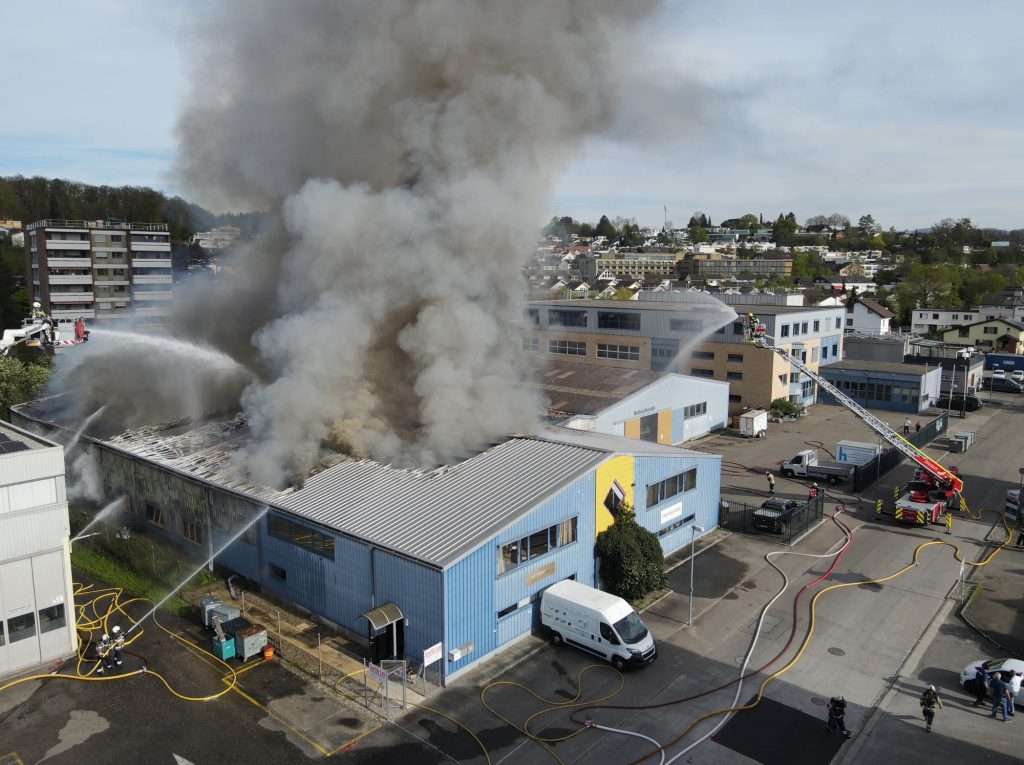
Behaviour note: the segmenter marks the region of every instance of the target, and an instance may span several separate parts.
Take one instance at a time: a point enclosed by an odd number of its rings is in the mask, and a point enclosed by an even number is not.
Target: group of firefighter
[[[96,647],[96,654],[99,661],[96,670],[96,675],[102,675],[106,672],[122,665],[125,642],[125,636],[119,625],[115,625],[111,630],[110,634],[103,633]]]

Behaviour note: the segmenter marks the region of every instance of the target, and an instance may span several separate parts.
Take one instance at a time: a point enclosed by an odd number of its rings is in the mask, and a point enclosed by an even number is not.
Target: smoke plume
[[[269,209],[272,230],[233,258],[228,275],[178,295],[177,333],[224,351],[257,376],[240,395],[254,437],[248,460],[255,478],[275,485],[313,466],[325,439],[383,461],[428,465],[465,455],[498,434],[534,430],[541,402],[521,383],[524,371],[506,330],[521,298],[520,266],[534,244],[552,183],[583,139],[611,122],[616,90],[616,56],[635,54],[624,35],[650,9],[646,3],[562,0],[523,3],[482,0],[377,0],[373,2],[226,0],[198,19],[187,56],[193,66],[192,91],[178,126],[181,146],[178,170],[184,187],[200,201],[221,209]]]

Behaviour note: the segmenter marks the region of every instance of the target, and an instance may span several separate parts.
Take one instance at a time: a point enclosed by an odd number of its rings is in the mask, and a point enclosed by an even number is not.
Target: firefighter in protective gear
[[[840,730],[847,738],[851,735],[849,730],[846,728],[844,720],[846,708],[846,702],[843,696],[831,697],[827,706],[828,716],[826,731],[830,732],[835,729]]]
[[[943,706],[941,700],[938,695],[934,685],[929,685],[923,693],[920,699],[920,704],[926,724],[926,732],[930,732],[934,719],[936,704],[940,710]]]
[[[122,666],[123,657],[123,653],[125,642],[124,634],[119,626],[115,625],[111,630],[112,642],[112,647],[114,663],[118,666]]]
[[[113,666],[113,643],[109,635],[104,633],[101,637],[96,649],[97,655],[101,662],[96,671],[96,675],[103,675],[105,670],[110,670]]]

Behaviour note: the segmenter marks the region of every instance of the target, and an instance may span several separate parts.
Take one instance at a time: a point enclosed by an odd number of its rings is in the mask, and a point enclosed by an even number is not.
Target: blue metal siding
[[[832,384],[841,389],[841,381],[869,384],[876,386],[885,385],[902,387],[910,390],[916,395],[917,401],[906,401],[898,400],[894,392],[889,402],[877,398],[867,399],[855,394],[851,391],[844,391],[855,401],[865,407],[902,412],[917,413],[928,406],[929,397],[924,389],[926,380],[926,371],[923,367],[920,373],[901,373],[846,369],[829,368],[822,371],[822,375]],[[820,388],[820,402],[830,404],[837,404],[836,399],[825,390]]]
[[[376,607],[388,601],[397,604],[407,621],[405,632],[405,652],[412,662],[421,662],[423,650],[443,640],[444,624],[442,602],[443,579],[441,571],[377,548],[373,553],[375,573]],[[361,634],[367,634],[366,620],[359,620]]]
[[[594,585],[595,577],[593,547],[596,534],[596,475],[591,471],[445,572],[445,655],[446,675],[460,671],[500,646],[531,631],[535,605],[525,605],[498,621],[497,611],[526,600],[555,582],[573,575],[581,582]],[[498,575],[499,550],[502,545],[519,539],[531,533],[557,524],[577,515],[577,541],[564,547],[560,547],[503,575]],[[471,654],[457,662],[447,662],[447,651],[471,642],[476,646]],[[525,581],[530,573],[551,564],[555,566],[552,574],[528,586]]]
[[[695,515],[694,520],[659,538],[664,551],[667,555],[690,541],[690,525],[699,525],[709,531],[718,525],[721,478],[721,457],[716,454],[699,457],[636,457],[635,476],[636,520],[645,528],[655,533],[690,515]],[[695,467],[697,471],[696,487],[692,490],[669,498],[651,507],[647,506],[647,487]],[[661,522],[661,512],[681,501],[683,506],[681,516]]]

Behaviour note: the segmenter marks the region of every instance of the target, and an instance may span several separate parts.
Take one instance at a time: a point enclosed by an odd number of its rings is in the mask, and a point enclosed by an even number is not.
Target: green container
[[[229,638],[222,643],[216,636],[213,640],[213,652],[216,657],[225,661],[232,658],[236,655],[235,646],[235,641]]]

